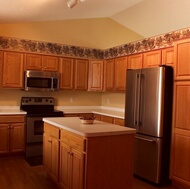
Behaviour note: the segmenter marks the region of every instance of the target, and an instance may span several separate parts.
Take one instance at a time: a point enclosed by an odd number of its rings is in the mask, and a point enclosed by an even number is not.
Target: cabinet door
[[[180,80],[185,80],[190,79],[190,41],[189,39],[187,40],[178,41],[174,43],[175,59],[175,64],[174,62],[175,68],[175,79]]]
[[[9,149],[9,125],[7,124],[0,124],[0,154],[7,153],[8,153]]]
[[[114,59],[108,59],[110,60],[106,60],[104,64],[104,90],[107,91],[113,91],[114,89],[114,77],[115,63]]]
[[[125,91],[126,85],[126,77],[127,61],[127,57],[123,57],[119,58],[116,58],[115,61],[115,68],[114,83],[114,87],[115,91]]]
[[[25,57],[25,70],[41,70],[42,68],[42,56],[37,54],[26,54]]]
[[[117,125],[124,126],[124,119],[116,118],[114,118],[113,123]]]
[[[143,68],[151,67],[155,67],[161,65],[161,50],[158,50],[149,52],[143,54]]]
[[[83,189],[84,167],[84,154],[81,152],[77,150],[73,149],[70,148],[70,146],[62,142],[61,141],[60,148],[60,164],[59,181],[62,188],[75,189]]]
[[[18,124],[11,124],[10,127],[10,142],[11,140],[10,147],[10,151],[13,152],[23,152],[24,150],[25,137],[24,136],[24,124],[20,123],[16,123]]]
[[[141,69],[143,65],[143,54],[138,54],[134,55],[128,56],[127,69]]]
[[[54,56],[42,56],[42,70],[49,71],[58,71],[59,65],[59,58]]]
[[[22,53],[8,52],[4,52],[3,70],[3,81],[2,86],[6,88],[22,88],[23,84],[23,55]]]
[[[72,148],[71,155],[71,165],[72,171],[70,179],[71,177],[71,187],[69,188],[74,189],[81,189],[85,188],[83,186],[84,170],[84,154],[81,152],[77,150],[73,149]]]
[[[86,90],[87,90],[88,84],[88,60],[76,59],[75,62],[75,89]]]
[[[59,143],[58,139],[51,136],[50,134],[44,133],[43,138],[43,164],[45,168],[46,169],[53,179],[53,180],[57,182],[58,180],[58,168],[59,150]]]
[[[112,125],[113,121],[113,117],[112,117],[101,115],[101,121],[109,123],[111,123]]]
[[[60,67],[60,88],[63,89],[72,89],[74,88],[73,83],[74,73],[73,75],[74,71],[74,61],[73,59],[65,58],[61,58]]]
[[[100,60],[93,60],[95,61],[90,61],[89,64],[89,73],[88,86],[88,90],[91,91],[102,91],[103,89],[103,64],[104,62]]]
[[[174,95],[173,120],[172,141],[171,170],[171,177],[173,180],[178,182],[184,185],[189,187],[186,188],[190,188],[190,161],[189,163],[190,155],[190,120],[188,115],[190,115],[190,100],[189,96],[190,92],[190,82],[188,81],[184,81],[182,82],[175,82],[174,87]]]
[[[167,48],[162,50],[162,65],[166,65],[174,67],[174,49],[172,46],[171,48]]]
[[[2,79],[3,71],[3,53],[4,52],[0,51],[0,87],[2,87],[2,81],[3,77]]]

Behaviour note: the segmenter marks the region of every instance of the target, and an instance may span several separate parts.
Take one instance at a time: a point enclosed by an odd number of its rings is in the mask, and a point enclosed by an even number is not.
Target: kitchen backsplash
[[[105,59],[118,57],[136,53],[143,52],[156,49],[173,46],[173,42],[177,40],[186,38],[190,37],[190,28],[186,28],[184,29],[183,29],[164,34],[144,39],[144,40],[134,42],[125,44],[115,47],[103,50],[101,49],[97,49],[87,48],[71,45],[66,45],[62,44],[45,42],[14,38],[2,36],[0,36],[0,49],[9,50],[38,53],[53,54],[55,55],[66,56],[84,58]]]

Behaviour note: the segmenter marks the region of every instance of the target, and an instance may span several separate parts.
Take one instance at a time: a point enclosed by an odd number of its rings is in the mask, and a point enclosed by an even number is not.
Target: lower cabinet
[[[108,123],[114,124],[117,125],[124,126],[124,119],[112,117],[110,116],[106,116],[98,114],[94,114],[94,116],[96,119],[97,120],[102,121]]]
[[[85,137],[81,136],[69,131],[59,128],[59,138],[58,147],[53,148],[52,144],[53,144],[52,138],[54,133],[52,129],[48,129],[52,132],[48,133],[47,129],[55,126],[53,126],[45,122],[44,125],[45,130],[44,133],[44,155],[44,166],[49,176],[49,178],[53,179],[60,189],[101,189],[106,188],[113,189],[118,188],[122,189],[127,188],[132,188],[133,182],[133,170],[134,138],[134,134],[128,134],[105,136],[101,136]],[[118,146],[120,146],[120,150],[118,152]],[[58,127],[55,127],[57,131]]]
[[[48,173],[54,181],[58,182],[58,170],[59,162],[58,164],[59,156],[59,128],[55,127],[52,126],[48,124],[44,124],[43,144],[43,154],[46,154],[44,155],[43,156],[43,163],[44,167]]]
[[[23,153],[25,150],[25,116],[10,115],[12,116],[6,115],[7,116],[2,115],[4,116],[0,116],[0,154],[6,154]]]
[[[61,139],[60,146],[60,160],[59,179],[59,185],[64,189],[82,189],[84,188],[83,184],[84,176],[84,156],[85,156],[83,151],[77,150],[77,144],[76,142],[76,147],[73,147],[73,145],[69,144]],[[72,142],[75,143],[75,139],[73,137],[73,140],[71,139]]]

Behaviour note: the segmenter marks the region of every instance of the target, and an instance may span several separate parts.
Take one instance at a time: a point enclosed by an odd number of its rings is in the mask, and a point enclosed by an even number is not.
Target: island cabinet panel
[[[185,39],[187,40],[181,40],[174,43],[175,59],[175,79],[178,80],[189,80],[190,78],[190,39]]]
[[[100,60],[93,60],[89,62],[89,67],[88,84],[88,90],[91,91],[102,91],[103,89],[103,75],[104,61]]]
[[[73,89],[74,87],[74,59],[66,58],[60,58],[60,88],[63,89]]]
[[[2,87],[7,88],[22,88],[23,86],[23,76],[24,64],[23,57],[24,57],[23,53],[11,52],[4,52],[3,66],[2,83]]]
[[[51,144],[47,144],[49,139],[51,142],[51,137],[46,135],[47,133],[46,128],[50,126],[50,127],[54,127],[53,125],[49,125],[45,120],[44,127],[45,125],[44,140],[44,165],[51,179],[52,177],[51,171],[52,161],[58,163],[58,170],[59,172],[57,181],[54,179],[59,187],[59,188],[64,189],[114,189],[125,189],[127,188],[132,189],[133,183],[133,170],[134,148],[135,133],[126,133],[120,134],[105,135],[105,130],[107,127],[102,124],[103,130],[101,129],[102,134],[94,135],[91,132],[90,136],[85,134],[80,135],[75,133],[75,130],[72,132],[65,129],[60,126],[59,146],[59,150],[52,150]],[[72,118],[64,118],[71,123],[73,122]],[[55,158],[53,161],[52,157],[52,153],[56,153]],[[73,118],[80,125],[80,121]],[[57,160],[57,155],[60,157]]]
[[[89,137],[87,140],[87,158],[85,184],[85,189],[95,189],[99,188],[104,189],[122,189],[129,188],[129,189],[133,188],[133,165],[134,143],[134,134],[129,134],[127,135],[122,135],[95,137]]]
[[[3,114],[1,117],[0,115],[0,154],[8,154],[23,153],[25,150],[25,116],[13,115],[9,116],[9,115],[4,116]]]
[[[48,173],[55,182],[58,182],[58,170],[59,162],[58,164],[59,158],[59,128],[51,126],[51,125],[45,123],[44,126],[43,144],[43,155],[44,153],[43,159],[43,163],[44,167]]]
[[[161,65],[161,50],[154,50],[156,51],[152,51],[144,53],[143,54],[143,68],[151,67],[155,67]]]

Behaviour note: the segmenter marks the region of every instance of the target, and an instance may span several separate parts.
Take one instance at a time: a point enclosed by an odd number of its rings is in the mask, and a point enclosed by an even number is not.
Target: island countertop
[[[129,134],[133,134],[137,131],[136,130],[128,127],[125,127],[112,124],[99,121],[96,120],[95,119],[93,124],[82,124],[79,118],[77,117],[56,117],[52,118],[43,118],[43,121],[52,125],[66,130],[85,137],[90,137],[103,136],[114,135]]]

